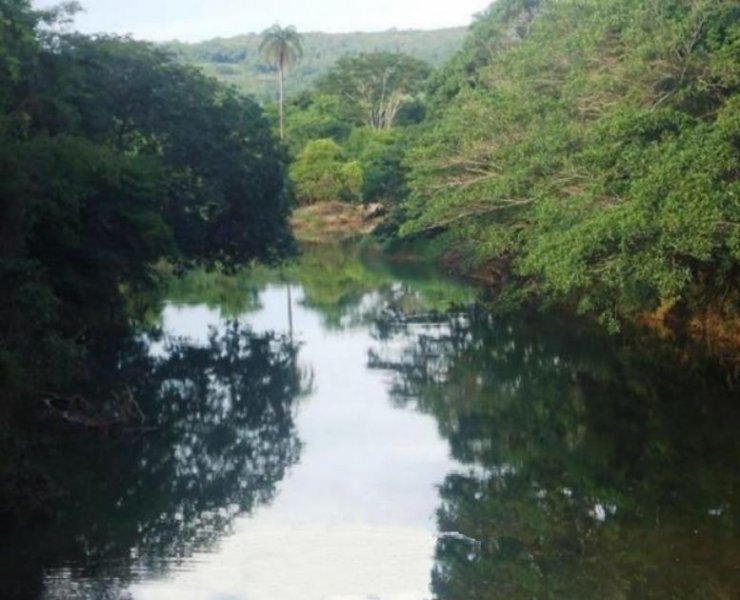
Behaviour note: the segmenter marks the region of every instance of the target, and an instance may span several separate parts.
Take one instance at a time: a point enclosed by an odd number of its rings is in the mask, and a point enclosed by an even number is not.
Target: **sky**
[[[432,29],[470,24],[473,15],[482,11],[490,4],[490,0],[366,0],[362,2],[345,0],[80,0],[86,12],[77,16],[74,28],[86,33],[105,33],[130,34],[139,39],[162,41],[177,39],[184,41],[196,41],[262,31],[273,24],[294,25],[301,31],[347,32],[360,31],[380,31],[392,28],[405,29]],[[58,0],[34,0],[34,5],[39,8],[57,4]]]

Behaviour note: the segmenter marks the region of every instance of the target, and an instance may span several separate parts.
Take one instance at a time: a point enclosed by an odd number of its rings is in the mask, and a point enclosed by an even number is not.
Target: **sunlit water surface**
[[[293,290],[294,339],[301,345],[300,363],[312,375],[312,391],[300,401],[295,418],[302,449],[300,459],[281,483],[274,502],[236,520],[233,533],[220,542],[217,552],[197,555],[168,577],[131,586],[132,598],[222,599],[246,598],[258,600],[357,599],[419,600],[430,597],[429,585],[435,547],[437,489],[448,473],[457,467],[431,416],[394,408],[388,397],[388,375],[367,368],[367,350],[375,344],[367,326],[328,331],[319,312],[306,308],[301,290]],[[164,330],[205,344],[209,328],[222,325],[218,312],[202,307],[167,307],[164,312]],[[260,296],[261,310],[242,319],[256,332],[287,330],[286,286],[269,286]]]

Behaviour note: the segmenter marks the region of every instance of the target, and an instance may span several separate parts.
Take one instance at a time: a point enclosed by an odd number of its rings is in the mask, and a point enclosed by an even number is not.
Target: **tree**
[[[342,113],[341,99],[335,96],[305,93],[287,103],[286,108],[286,118],[292,122],[286,140],[292,155],[297,155],[309,141],[324,138],[330,138],[340,144],[346,141],[352,130],[352,124],[341,117]]]
[[[401,128],[379,131],[366,127],[358,127],[353,130],[345,146],[349,155],[355,157],[362,167],[364,176],[363,181],[362,196],[364,202],[382,202],[388,204],[398,203],[407,195],[406,180],[407,171],[404,163],[406,151],[411,142],[409,132]]]
[[[267,61],[272,63],[277,67],[279,82],[279,103],[280,137],[284,140],[284,79],[287,68],[296,62],[303,56],[302,39],[300,35],[292,25],[284,28],[276,24],[263,32],[263,37],[260,47],[260,52]]]
[[[162,258],[181,265],[244,264],[256,259],[272,259],[291,246],[282,151],[259,104],[201,74],[197,69],[176,64],[166,53],[149,44],[116,37],[60,34],[54,25],[69,17],[75,5],[42,12],[34,11],[26,0],[0,0],[0,289],[5,291],[0,298],[0,410],[11,414],[24,408],[41,387],[60,389],[83,360],[93,338],[112,328],[125,328],[137,315],[130,314],[130,296],[155,283],[155,266]]]
[[[504,0],[495,3],[473,30],[473,38],[463,51],[430,98],[432,128],[427,126],[408,153],[409,192],[402,235],[442,233],[453,251],[494,276],[509,298],[563,303],[598,317],[611,329],[646,314],[685,325],[693,317],[706,323],[723,321],[721,337],[739,339],[740,261],[739,95],[740,9],[736,0],[682,0],[668,5],[631,0],[581,0],[577,2]]]
[[[316,202],[341,200],[348,201],[360,200],[363,181],[363,173],[361,165],[355,161],[347,161],[341,148],[332,139],[318,139],[308,143],[298,157],[292,169],[291,174],[296,185],[296,193],[301,204],[311,204]]]
[[[342,57],[334,68],[318,83],[317,88],[321,92],[338,96],[342,99],[347,116],[358,124],[364,124],[377,130],[386,130],[392,127],[401,108],[404,104],[414,99],[414,95],[419,93],[430,72],[429,66],[424,62],[407,55],[390,53],[374,53]]]

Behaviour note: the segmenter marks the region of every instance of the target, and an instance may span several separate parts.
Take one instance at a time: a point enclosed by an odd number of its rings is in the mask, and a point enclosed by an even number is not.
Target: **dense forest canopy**
[[[289,109],[288,140],[297,161],[292,173],[301,203],[333,199],[386,203],[393,214],[385,231],[395,238],[435,240],[461,267],[479,276],[500,292],[498,306],[557,303],[596,317],[613,330],[636,318],[669,319],[737,343],[740,269],[740,99],[740,6],[735,0],[497,0],[475,21],[460,51],[435,72],[405,54],[372,53],[341,58],[311,91],[295,96]],[[363,183],[349,194],[341,173],[349,168]]]
[[[402,231],[403,235],[440,234],[465,258],[488,269],[514,298],[565,301],[617,328],[620,318],[648,311],[699,313],[711,308],[737,316],[740,245],[740,97],[740,5],[734,0],[499,0],[475,24],[463,50],[432,79],[431,119],[408,157],[410,189]]]
[[[426,113],[426,84],[431,71],[430,65],[407,54],[379,52],[342,57],[318,82],[312,90],[294,97],[287,108],[287,142],[296,160],[290,172],[299,205],[334,200],[397,203],[406,193],[406,170],[403,164],[404,155]]]
[[[27,0],[0,0],[0,289],[0,390],[17,398],[17,386],[42,385],[59,359],[58,376],[70,372],[64,361],[78,355],[101,323],[125,323],[126,290],[138,289],[150,282],[154,263],[162,259],[181,264],[203,263],[224,265],[273,258],[290,246],[283,168],[284,156],[259,105],[190,67],[178,65],[157,47],[125,38],[59,34],[55,24],[74,15],[74,3],[48,12],[33,11]],[[34,370],[43,366],[44,377],[34,382]]]

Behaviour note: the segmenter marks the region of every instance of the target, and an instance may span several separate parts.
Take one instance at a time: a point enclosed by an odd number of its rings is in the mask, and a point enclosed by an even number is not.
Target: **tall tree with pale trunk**
[[[302,37],[292,25],[284,28],[276,24],[263,32],[260,47],[260,52],[265,60],[277,67],[279,82],[279,106],[280,138],[284,140],[285,132],[284,103],[284,85],[285,75],[288,67],[295,63],[303,56]]]

